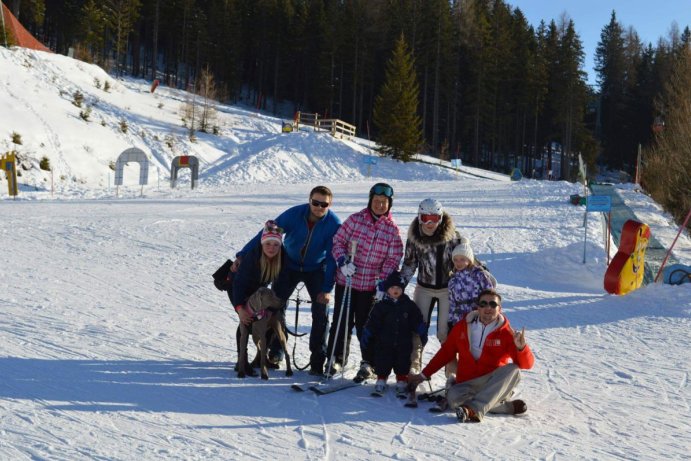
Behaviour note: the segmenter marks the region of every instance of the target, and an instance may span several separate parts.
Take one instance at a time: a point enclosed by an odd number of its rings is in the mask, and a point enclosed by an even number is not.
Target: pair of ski
[[[326,395],[343,390],[368,384],[368,380],[350,380],[342,377],[337,379],[330,379],[319,381],[315,381],[301,384],[295,383],[291,385],[291,389],[298,392],[312,391],[317,395]],[[442,388],[437,390],[420,394],[419,399],[435,402],[435,405],[428,410],[431,412],[438,413],[446,411],[447,406],[442,394],[446,390]],[[404,406],[410,408],[418,408],[418,397],[415,390],[405,392],[397,393],[398,399],[406,399]],[[376,390],[371,393],[372,397],[380,398],[384,396],[384,391],[378,392]]]
[[[300,392],[311,391],[318,395],[326,395],[343,390],[364,385],[367,381],[356,382],[349,379],[339,378],[341,379],[330,379],[323,381],[317,381],[305,383],[303,384],[295,383],[291,385],[291,389]]]
[[[446,388],[440,388],[432,391],[420,394],[419,399],[429,401],[435,404],[428,410],[433,413],[442,413],[448,410],[448,404],[444,395]]]

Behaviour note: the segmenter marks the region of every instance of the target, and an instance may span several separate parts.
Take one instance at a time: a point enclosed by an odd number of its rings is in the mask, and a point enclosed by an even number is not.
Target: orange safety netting
[[[16,18],[2,2],[0,2],[2,14],[3,14],[5,29],[7,33],[12,35],[15,44],[18,46],[31,49],[50,52],[50,49],[48,48],[35,38],[26,30]],[[0,40],[4,41],[4,37],[0,37]],[[0,21],[0,26],[3,24]]]

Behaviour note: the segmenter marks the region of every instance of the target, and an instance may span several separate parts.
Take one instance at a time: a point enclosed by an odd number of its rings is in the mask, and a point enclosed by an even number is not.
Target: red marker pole
[[[654,282],[657,283],[660,276],[675,244],[676,244],[677,240],[683,229],[685,229],[688,222],[691,217],[691,209],[690,209],[674,240],[667,253],[657,274],[655,278]]]

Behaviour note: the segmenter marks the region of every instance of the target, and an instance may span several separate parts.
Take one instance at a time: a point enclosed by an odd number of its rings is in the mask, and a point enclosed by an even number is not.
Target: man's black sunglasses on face
[[[327,208],[331,205],[330,204],[329,202],[325,202],[319,201],[315,199],[311,199],[311,205],[317,207],[323,208]]]
[[[481,307],[488,307],[495,308],[500,305],[496,302],[492,300],[493,301],[490,301],[482,300],[478,302],[478,306]]]

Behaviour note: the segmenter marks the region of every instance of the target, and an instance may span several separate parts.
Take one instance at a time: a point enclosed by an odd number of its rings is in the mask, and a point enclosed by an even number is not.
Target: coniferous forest
[[[691,66],[689,52],[691,33],[687,25],[671,26],[670,32],[655,43],[642,43],[633,26],[623,27],[613,10],[609,24],[603,24],[595,58],[597,86],[593,89],[586,82],[583,45],[572,20],[567,17],[532,27],[521,12],[503,0],[19,0],[7,0],[6,4],[32,33],[54,51],[99,64],[111,72],[152,79],[180,88],[195,89],[204,70],[212,74],[221,100],[246,104],[281,116],[299,110],[341,119],[355,125],[360,136],[395,144],[380,103],[393,96],[381,92],[402,87],[401,100],[418,102],[415,114],[401,114],[411,123],[396,127],[407,146],[413,140],[420,142],[417,150],[443,159],[460,158],[466,163],[507,172],[518,165],[529,177],[536,167],[547,168],[556,152],[567,161],[559,161],[557,177],[576,178],[575,160],[580,152],[593,172],[598,165],[634,174],[640,144],[645,161],[681,172],[673,192],[663,192],[681,204],[668,205],[670,198],[657,200],[684,215],[690,204],[691,152],[677,151],[691,141],[672,141],[682,130],[675,130],[674,121],[685,120],[676,107],[691,91],[683,70]],[[644,168],[642,176],[652,190],[660,175]],[[409,158],[407,149],[383,149],[379,152],[406,152],[401,158]]]

